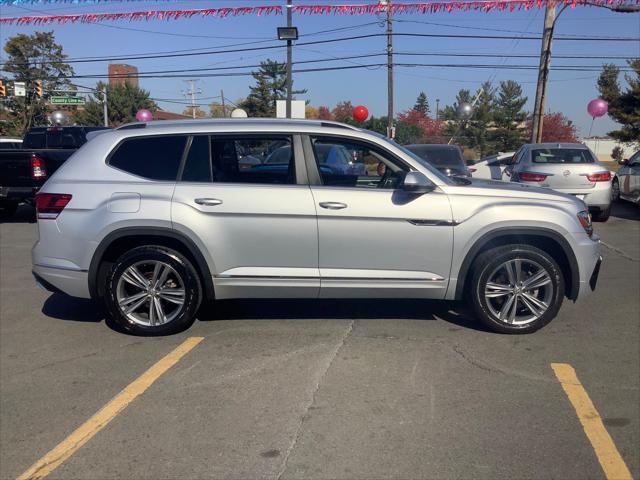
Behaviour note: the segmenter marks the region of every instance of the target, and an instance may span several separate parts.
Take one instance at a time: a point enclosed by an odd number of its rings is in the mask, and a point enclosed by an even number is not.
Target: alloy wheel
[[[507,261],[497,266],[489,276],[484,289],[484,296],[490,312],[501,322],[512,325],[522,326],[533,322],[541,317],[550,307],[554,291],[554,286],[549,272],[534,260],[516,258]]]
[[[137,262],[130,266],[123,272],[118,281],[116,291],[116,300],[121,311],[130,321],[136,324],[146,326],[156,326],[168,323],[175,319],[184,310],[185,298],[185,289],[183,280],[173,267],[166,263],[154,260]]]

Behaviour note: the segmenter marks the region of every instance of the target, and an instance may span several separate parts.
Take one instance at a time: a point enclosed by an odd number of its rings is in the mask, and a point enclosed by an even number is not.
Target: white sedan
[[[490,180],[503,180],[503,173],[506,166],[513,156],[515,152],[504,152],[485,157],[472,164],[468,163],[468,166],[473,178],[478,178]]]

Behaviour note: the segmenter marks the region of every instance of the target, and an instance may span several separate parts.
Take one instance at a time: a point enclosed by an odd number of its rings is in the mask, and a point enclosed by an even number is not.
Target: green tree
[[[10,75],[9,80],[25,82],[26,88],[26,97],[9,96],[4,103],[9,120],[8,124],[7,133],[13,135],[21,135],[29,128],[34,125],[47,125],[47,116],[51,109],[47,105],[47,99],[57,90],[75,90],[68,79],[74,72],[72,67],[64,61],[68,58],[63,52],[63,47],[56,43],[53,32],[36,32],[31,35],[19,34],[6,40],[4,48],[7,58],[2,69]],[[35,84],[38,80],[42,81],[44,93],[42,98],[38,98],[35,93]]]
[[[229,106],[225,104],[224,110],[221,103],[217,102],[212,102],[209,106],[210,116],[213,118],[222,118],[229,117],[231,110]]]
[[[135,116],[138,110],[142,109],[146,109],[154,112],[158,110],[157,104],[149,98],[150,92],[127,83],[123,86],[117,85],[107,85],[107,96],[108,118],[110,126],[117,126],[121,124],[135,121]],[[77,112],[76,119],[77,123],[84,125],[103,125],[103,92],[105,85],[102,81],[96,85],[96,93],[94,93],[86,104],[84,111]]]
[[[420,113],[424,117],[428,116],[430,110],[428,100],[426,94],[421,91],[416,100],[413,110]]]
[[[525,122],[527,118],[527,114],[523,109],[527,99],[523,94],[522,87],[515,81],[509,80],[501,82],[499,91],[497,95],[493,117],[494,128],[491,133],[491,137],[493,141],[493,147],[498,151],[507,151],[516,150],[525,142],[526,132],[526,127]]]
[[[193,113],[195,109],[195,118],[206,118],[207,116],[206,112],[201,109],[198,107],[187,106],[182,113],[182,115],[193,117]]]
[[[256,84],[250,88],[250,93],[240,105],[247,113],[249,117],[276,117],[276,101],[286,99],[286,64],[268,59],[261,63],[260,69],[256,72],[252,72],[252,77],[256,80]],[[306,93],[306,90],[293,90],[293,95]]]
[[[624,77],[628,86],[624,92],[618,80],[620,69],[615,64],[605,64],[597,82],[600,95],[608,104],[608,113],[610,117],[621,125],[620,129],[609,132],[609,136],[625,143],[640,143],[640,57],[627,61],[633,72]]]

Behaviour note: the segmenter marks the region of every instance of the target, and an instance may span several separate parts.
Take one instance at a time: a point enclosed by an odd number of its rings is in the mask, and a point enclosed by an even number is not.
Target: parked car
[[[15,149],[0,150],[0,214],[7,216],[12,216],[20,202],[33,202],[35,193],[44,183],[50,175],[58,169],[79,147],[85,143],[88,132],[103,129],[105,127],[35,127],[30,129],[25,136],[21,148]]]
[[[477,178],[491,180],[504,180],[503,172],[512,158],[515,152],[503,152],[485,157],[480,160],[467,164],[472,174],[473,178]]]
[[[366,168],[364,163],[354,161],[354,157],[345,146],[341,145],[321,144],[315,145],[315,151],[319,158],[320,165],[331,169],[331,171],[345,175],[366,175]],[[283,164],[288,163],[291,153],[291,148],[288,146],[282,146],[275,150],[265,161],[266,164],[274,164],[272,163]]]
[[[467,177],[471,177],[472,174],[467,166],[460,148],[456,145],[438,144],[416,144],[412,145],[407,145],[406,148],[415,154],[423,161],[431,165],[446,175],[451,177],[456,176]]]
[[[22,139],[20,138],[4,137],[0,137],[0,150],[13,150],[21,148],[22,144]]]
[[[612,196],[615,201],[620,199],[632,202],[640,206],[640,150],[629,159],[621,162],[621,167],[615,176],[612,181]]]
[[[610,217],[612,192],[612,176],[610,171],[598,161],[596,157],[589,148],[582,144],[566,143],[543,143],[539,144],[526,144],[517,151],[512,160],[505,170],[505,174],[510,177],[511,182],[515,182],[549,188],[575,196],[585,202],[593,216],[593,220],[605,222]]]
[[[31,253],[36,282],[49,290],[102,301],[111,320],[129,333],[158,335],[176,332],[190,326],[202,301],[240,298],[401,298],[468,300],[479,320],[498,332],[523,333],[539,329],[555,317],[565,297],[576,301],[595,289],[601,261],[598,238],[594,233],[583,200],[546,189],[503,183],[453,181],[400,145],[376,133],[333,122],[265,119],[219,120],[195,122],[150,122],[102,133],[86,144],[48,180],[36,197],[39,237]],[[259,172],[239,168],[240,150],[258,139],[262,144],[294,147],[285,166]],[[323,157],[317,146],[339,145],[379,164],[374,172],[354,176],[322,167]]]

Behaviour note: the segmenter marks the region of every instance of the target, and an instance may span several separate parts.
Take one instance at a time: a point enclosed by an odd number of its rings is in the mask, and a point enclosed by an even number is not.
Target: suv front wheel
[[[166,335],[181,331],[189,327],[194,321],[202,296],[201,286],[198,275],[192,264],[178,252],[162,246],[143,246],[132,249],[121,256],[113,265],[107,277],[106,291],[104,299],[109,316],[117,326],[130,333],[137,335]]]
[[[537,330],[549,323],[557,314],[564,298],[564,282],[561,269],[555,260],[541,249],[528,245],[519,244],[496,247],[484,252],[474,261],[472,269],[472,291],[471,300],[474,312],[479,319],[492,330],[503,333],[529,333]]]

